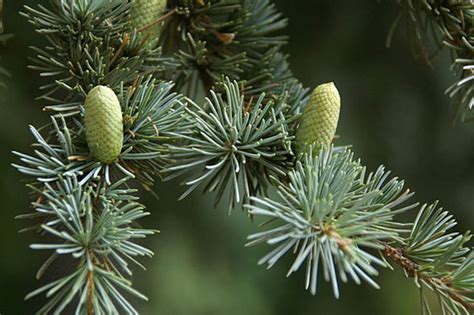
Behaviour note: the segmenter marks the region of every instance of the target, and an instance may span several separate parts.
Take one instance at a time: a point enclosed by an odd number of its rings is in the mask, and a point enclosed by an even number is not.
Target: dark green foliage
[[[224,83],[224,77],[228,77],[232,80],[237,80],[245,92],[246,97],[257,96],[262,92],[279,95],[286,91],[290,91],[290,98],[294,99],[295,104],[300,98],[303,91],[289,69],[284,56],[277,51],[287,43],[287,36],[276,34],[286,26],[287,22],[268,0],[260,1],[247,0],[243,1],[230,0],[220,1],[178,1],[169,2],[169,8],[174,8],[175,12],[169,19],[162,33],[162,46],[166,55],[176,59],[177,73],[171,78],[178,83],[178,87],[185,89],[189,96],[194,96],[203,91],[207,91],[217,83]]]
[[[33,48],[37,55],[33,60],[34,64],[31,68],[40,71],[42,77],[47,77],[52,81],[43,86],[44,93],[41,98],[54,103],[64,103],[63,99],[55,97],[63,97],[64,93],[73,99],[78,94],[85,94],[93,87],[99,85],[107,85],[115,90],[123,84],[131,84],[138,74],[143,76],[160,71],[160,65],[159,50],[151,50],[144,46],[137,33],[128,31],[128,16],[129,4],[125,1],[118,0],[98,1],[91,0],[69,1],[59,1],[51,0],[49,9],[40,4],[37,8],[26,7],[23,15],[27,17],[38,33],[46,37],[49,45],[43,48]]]
[[[448,88],[446,92],[450,97],[454,97],[458,116],[464,121],[472,119],[472,109],[474,105],[474,12],[472,0],[455,0],[451,1],[431,0],[414,1],[408,0],[397,0],[402,7],[406,17],[412,30],[410,34],[417,49],[428,62],[434,53],[444,46],[450,50],[453,62],[452,67],[459,79]],[[433,38],[436,46],[432,47]],[[396,22],[398,24],[399,17]]]

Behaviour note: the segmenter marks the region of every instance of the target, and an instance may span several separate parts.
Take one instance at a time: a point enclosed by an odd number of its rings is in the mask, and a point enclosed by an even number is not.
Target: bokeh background
[[[397,13],[396,1],[350,0],[275,0],[277,6],[289,20],[290,45],[286,47],[294,73],[308,88],[327,81],[335,81],[340,90],[343,101],[338,144],[352,144],[355,152],[372,169],[383,163],[396,175],[406,179],[408,187],[417,192],[416,198],[424,203],[440,199],[443,206],[452,211],[459,221],[458,230],[472,229],[474,224],[474,125],[454,124],[450,101],[444,94],[444,90],[455,78],[449,71],[449,54],[443,53],[434,58],[432,68],[413,57],[409,41],[403,26],[398,31],[391,48],[387,49],[384,44],[388,30]],[[182,189],[176,182],[156,185],[159,201],[146,193],[142,199],[152,213],[145,223],[146,227],[158,227],[162,233],[147,240],[147,245],[157,253],[153,259],[145,262],[149,271],[136,270],[134,284],[151,299],[148,303],[137,302],[142,314],[176,315],[259,314],[265,315],[296,314],[380,314],[384,315],[419,314],[418,293],[412,281],[404,278],[400,271],[383,270],[378,280],[383,290],[375,290],[366,285],[342,284],[342,298],[334,300],[329,284],[321,282],[317,296],[312,296],[303,289],[303,271],[289,278],[285,277],[288,259],[270,270],[256,265],[257,260],[267,251],[267,247],[244,248],[246,236],[258,228],[238,210],[229,216],[224,208],[213,209],[209,199],[196,193],[182,203],[176,201]],[[27,125],[42,126],[47,120],[47,115],[41,112],[42,104],[34,100],[41,82],[37,73],[27,69],[28,59],[32,54],[28,46],[41,44],[41,40],[18,12],[23,4],[34,4],[41,1],[5,0],[5,30],[16,35],[5,48],[1,48],[2,62],[11,73],[7,89],[1,90],[0,125],[0,313],[4,315],[17,314],[33,314],[42,300],[23,301],[24,295],[41,284],[33,278],[46,253],[33,252],[27,245],[35,241],[35,234],[17,232],[25,224],[13,217],[28,210],[27,190],[10,164],[14,159],[10,150],[30,151],[31,138]]]

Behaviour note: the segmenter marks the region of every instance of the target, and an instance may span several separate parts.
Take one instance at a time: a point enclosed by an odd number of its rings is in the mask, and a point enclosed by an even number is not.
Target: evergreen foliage
[[[472,121],[472,112],[474,105],[474,59],[473,55],[474,45],[474,12],[472,0],[453,0],[449,1],[431,0],[414,1],[410,0],[397,0],[403,10],[394,23],[393,31],[403,15],[407,19],[411,30],[409,34],[415,47],[415,51],[420,53],[423,58],[430,62],[432,55],[444,47],[448,48],[452,57],[452,68],[459,78],[445,91],[449,96],[454,98],[455,102],[457,115],[464,121]]]
[[[467,244],[471,235],[450,231],[456,223],[452,215],[433,204],[419,207],[400,179],[394,178],[382,166],[370,173],[349,149],[331,144],[337,123],[339,103],[329,122],[316,121],[318,128],[308,131],[300,114],[311,105],[320,110],[321,102],[308,101],[308,92],[291,73],[286,56],[280,51],[288,38],[279,34],[287,22],[269,0],[168,0],[165,11],[160,1],[151,9],[139,1],[99,0],[49,0],[48,4],[25,8],[23,14],[46,40],[48,46],[34,48],[33,68],[47,80],[40,98],[51,115],[51,123],[40,128],[30,127],[35,142],[32,153],[15,152],[20,161],[13,166],[29,177],[33,212],[19,217],[31,220],[30,230],[38,232],[45,241],[30,245],[32,249],[50,251],[51,255],[37,273],[38,279],[58,260],[69,262],[69,271],[29,294],[28,298],[44,293],[48,300],[38,314],[69,312],[77,314],[138,314],[128,297],[147,298],[131,286],[132,265],[142,266],[138,258],[154,254],[137,240],[156,233],[137,224],[147,214],[137,195],[136,183],[150,191],[157,180],[181,177],[188,186],[183,198],[200,186],[207,192],[215,192],[216,202],[227,201],[229,211],[240,206],[257,221],[265,220],[264,230],[249,236],[249,245],[265,243],[276,247],[259,261],[271,267],[285,254],[296,255],[288,275],[306,264],[306,288],[316,294],[319,272],[330,282],[336,297],[340,296],[340,281],[367,282],[375,288],[379,287],[375,279],[381,267],[399,266],[422,290],[429,289],[437,294],[444,314],[468,314],[474,310],[473,283],[474,257]],[[412,15],[424,14],[440,25],[441,20],[451,23],[441,34],[457,38],[456,63],[464,66],[461,80],[452,91],[460,96],[463,104],[472,96],[472,75],[467,53],[473,25],[464,18],[473,15],[467,1],[422,1],[423,6],[406,1]],[[121,140],[121,151],[112,158],[101,158],[92,147],[90,132],[95,125],[94,142]],[[87,118],[88,110],[111,105],[117,119],[109,121],[101,115]],[[102,85],[114,96],[112,102],[86,97]],[[397,214],[419,208],[417,219],[413,223],[399,222]],[[141,24],[136,23],[136,16],[145,16],[141,9],[160,13]],[[423,313],[429,313],[430,304],[422,299]],[[296,137],[304,139],[307,151],[295,142]],[[268,192],[276,190],[277,198]]]

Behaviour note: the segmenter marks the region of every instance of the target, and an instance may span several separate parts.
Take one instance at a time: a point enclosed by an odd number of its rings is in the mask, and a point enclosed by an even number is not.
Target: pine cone
[[[333,82],[320,85],[314,89],[303,112],[300,125],[296,133],[296,138],[297,150],[301,153],[305,152],[310,145],[314,145],[314,149],[313,153],[315,154],[319,151],[321,147],[330,145],[335,135],[338,122],[341,102],[339,93]]]
[[[123,143],[123,127],[121,106],[117,97],[114,92],[110,88],[103,86],[96,86],[88,94],[85,101],[85,111],[84,118],[87,142],[91,155],[101,162],[106,164],[111,163],[116,160],[121,152]]]
[[[131,23],[132,28],[140,29],[146,26],[151,24],[160,18],[166,9],[167,4],[167,0],[133,0],[129,18]],[[155,34],[159,34],[161,27],[162,26],[158,24],[148,30]]]

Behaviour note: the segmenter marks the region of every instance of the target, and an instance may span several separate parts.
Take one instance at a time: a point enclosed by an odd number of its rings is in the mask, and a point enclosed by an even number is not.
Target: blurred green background
[[[299,1],[277,0],[276,5],[290,21],[288,31],[291,37],[290,44],[287,48],[294,73],[308,88],[327,81],[335,81],[342,95],[343,103],[339,144],[352,144],[355,152],[372,170],[383,162],[395,175],[406,179],[409,188],[417,192],[416,198],[424,203],[440,199],[443,206],[452,211],[459,221],[458,230],[472,229],[474,220],[474,125],[453,124],[451,103],[443,91],[455,78],[449,71],[449,55],[441,53],[434,61],[435,69],[413,58],[408,40],[403,27],[397,32],[391,50],[384,47],[387,32],[398,10],[393,1],[309,0]],[[366,285],[343,284],[341,300],[335,300],[327,283],[321,282],[317,296],[312,296],[303,289],[303,271],[289,278],[285,277],[289,258],[269,271],[255,263],[267,251],[268,247],[243,248],[246,236],[257,230],[256,226],[238,210],[228,217],[226,209],[213,209],[208,199],[196,193],[182,203],[176,201],[183,189],[176,183],[164,183],[156,186],[159,201],[147,193],[142,196],[152,214],[144,226],[158,228],[162,233],[147,240],[147,245],[157,253],[154,259],[145,261],[149,272],[137,270],[134,279],[135,285],[150,298],[150,302],[137,305],[142,314],[180,315],[249,314],[380,314],[419,314],[418,293],[412,281],[404,278],[400,271],[383,270],[378,280],[383,290],[375,290]],[[23,302],[24,295],[41,284],[33,276],[47,253],[34,252],[27,246],[36,240],[34,234],[17,232],[25,224],[13,217],[28,210],[27,190],[20,181],[21,177],[10,165],[14,159],[10,150],[29,151],[32,140],[27,128],[29,124],[39,126],[47,121],[47,115],[41,112],[42,104],[35,101],[40,81],[38,74],[26,68],[31,51],[29,45],[42,45],[41,40],[18,13],[23,4],[33,4],[41,1],[7,0],[5,4],[5,31],[16,34],[6,48],[2,48],[2,62],[12,75],[7,88],[1,92],[2,104],[0,108],[0,195],[2,199],[0,219],[0,314],[33,314],[42,299]]]

